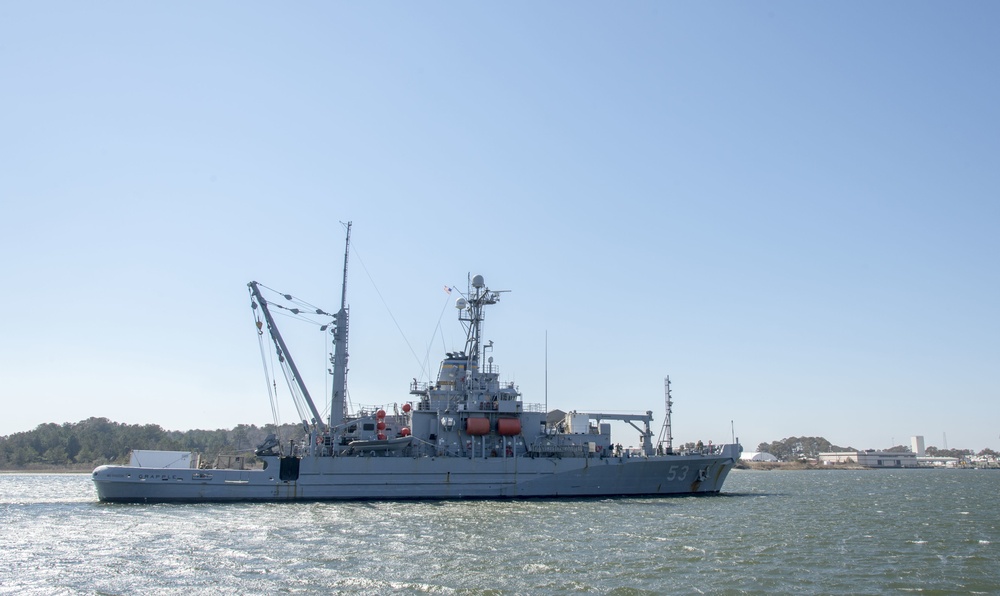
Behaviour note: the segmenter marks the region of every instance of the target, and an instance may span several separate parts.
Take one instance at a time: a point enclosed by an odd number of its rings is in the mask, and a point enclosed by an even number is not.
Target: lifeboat
[[[380,434],[380,440],[358,440],[352,441],[347,445],[351,448],[347,453],[361,453],[378,452],[399,451],[406,447],[410,446],[412,440],[412,436],[407,436],[390,439],[386,439],[384,434]]]

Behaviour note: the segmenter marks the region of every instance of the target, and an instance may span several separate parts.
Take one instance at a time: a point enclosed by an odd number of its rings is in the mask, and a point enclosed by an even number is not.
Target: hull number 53
[[[669,469],[666,477],[667,481],[675,481],[673,480],[683,481],[685,478],[689,470],[689,466],[682,466],[672,465]]]

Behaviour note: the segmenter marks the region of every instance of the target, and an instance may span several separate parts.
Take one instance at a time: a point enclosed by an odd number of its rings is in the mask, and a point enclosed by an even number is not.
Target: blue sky
[[[339,305],[344,220],[354,222],[349,300],[352,314],[349,389],[354,404],[406,402],[409,379],[424,376],[417,355],[461,348],[463,337],[442,285],[465,288],[468,273],[484,275],[491,288],[511,290],[487,317],[484,335],[496,343],[495,360],[531,403],[544,402],[547,332],[549,406],[590,411],[653,411],[660,426],[665,375],[674,381],[674,436],[681,441],[727,441],[733,427],[746,447],[795,435],[823,436],[841,446],[887,447],[924,434],[928,445],[1000,450],[1000,314],[1000,167],[1000,45],[995,34],[1000,8],[986,2],[528,3],[211,3],[37,2],[0,5],[0,306],[5,314],[0,353],[1,435],[95,416],[180,430],[272,421],[245,283],[253,279],[331,310]],[[325,392],[323,339],[291,330],[316,395]],[[295,419],[290,402],[282,403],[283,419]]]

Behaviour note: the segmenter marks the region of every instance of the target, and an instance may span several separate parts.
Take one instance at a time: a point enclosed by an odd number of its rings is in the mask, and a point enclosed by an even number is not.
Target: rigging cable
[[[441,331],[442,347],[442,353],[447,351],[444,339],[443,331],[441,328],[441,322],[449,304],[451,295],[449,294],[445,301],[435,328],[432,333],[431,340],[428,344],[423,363],[421,364],[422,374],[426,376],[428,382],[431,382],[430,359],[430,353],[433,341],[438,332]]]
[[[261,354],[263,368],[265,376],[265,383],[267,387],[276,433],[280,443],[281,438],[278,434],[280,427],[280,419],[276,394],[276,382],[273,383],[268,365],[263,337],[264,333],[262,328],[263,324],[252,310],[252,315],[255,321],[255,326],[257,330],[259,347]],[[273,368],[273,354],[272,356],[271,370]]]
[[[297,390],[295,382],[295,378],[287,362],[287,359],[281,350],[275,335],[275,330],[268,326],[268,332],[275,346],[275,351],[277,352],[280,366],[294,404],[301,421],[309,421],[310,415],[305,413],[309,410],[305,404],[301,395]]]
[[[309,413],[309,409],[306,405],[295,381],[295,377],[287,363],[287,359],[283,354],[279,354],[279,363],[287,384],[299,417],[300,421],[309,421],[311,417],[311,413]]]
[[[367,268],[357,249],[357,243],[353,243],[351,246],[357,259],[361,264],[372,285],[387,311],[389,315],[403,339],[418,365],[421,365],[420,359],[415,352],[388,305]]]
[[[306,307],[313,311],[307,314],[332,316],[332,314],[326,312],[312,304],[289,294],[282,293],[265,285],[258,283],[258,286],[266,289],[276,294],[281,296],[286,300],[295,304]],[[269,301],[269,303],[267,304],[288,310],[296,314],[300,314],[301,311],[297,309],[291,309]]]
[[[320,321],[315,317],[334,317],[331,314],[302,299],[281,292],[268,286],[258,283],[259,287],[264,288],[269,292],[290,302],[294,307],[286,306],[278,303],[277,299],[268,301],[269,309],[273,315],[279,315],[302,322],[319,327],[320,331],[325,331],[334,321]],[[305,394],[296,381],[295,373],[286,362],[287,355],[282,354],[278,348],[279,357],[289,390],[301,420],[308,420],[313,417],[312,406],[307,406]],[[327,417],[330,406],[326,406],[316,422],[320,423]],[[325,334],[323,338],[324,345],[323,352],[326,357]],[[308,307],[302,309],[297,306]]]

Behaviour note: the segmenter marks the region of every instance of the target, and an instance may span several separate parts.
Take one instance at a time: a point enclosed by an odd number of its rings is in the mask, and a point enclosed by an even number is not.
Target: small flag
[[[451,293],[451,289],[449,286],[445,285],[444,287],[444,291],[449,294]]]

